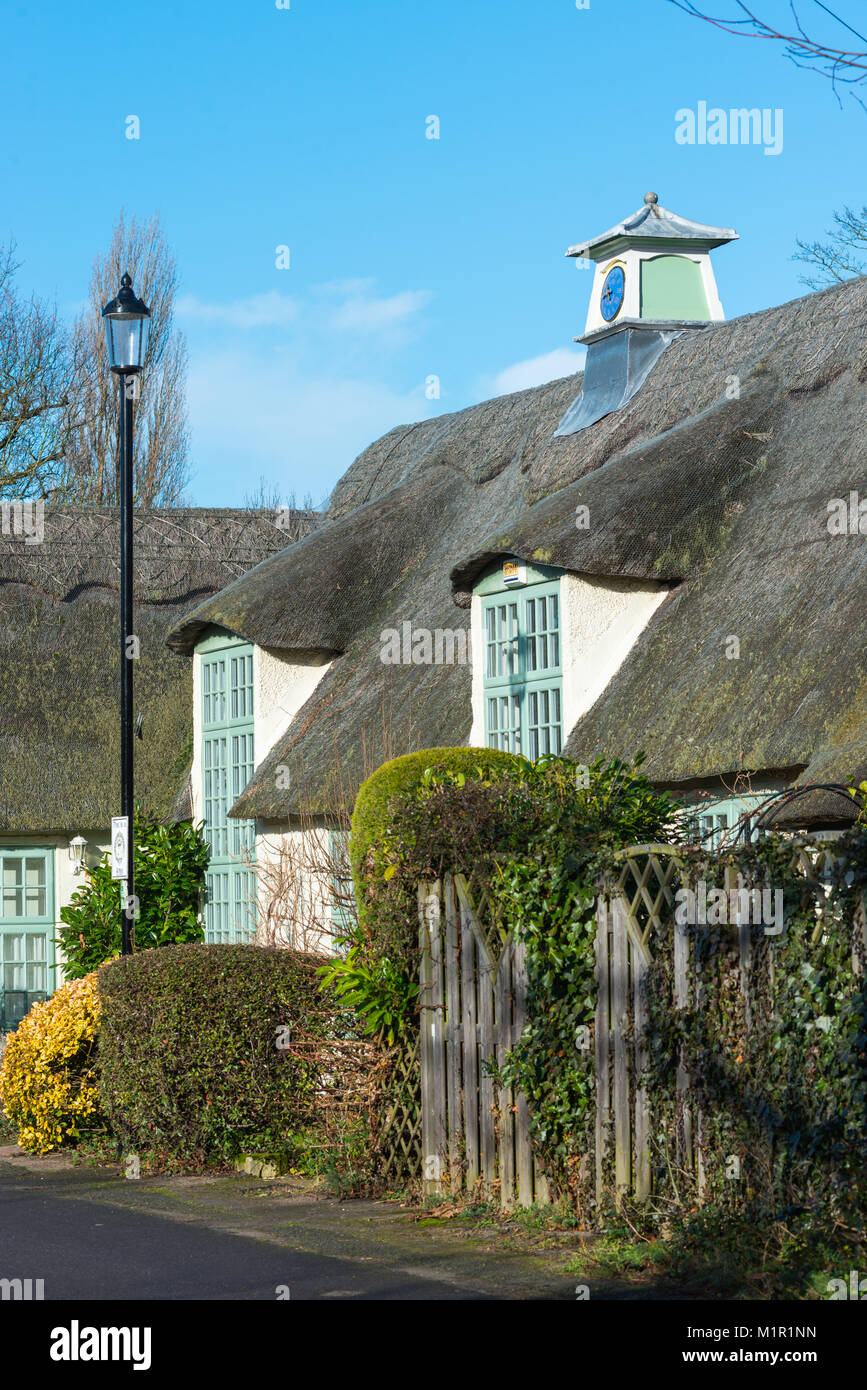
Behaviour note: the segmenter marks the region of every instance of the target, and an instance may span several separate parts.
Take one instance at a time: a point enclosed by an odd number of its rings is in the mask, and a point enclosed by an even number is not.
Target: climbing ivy
[[[641,755],[631,761],[598,759],[590,766],[552,755],[534,762],[516,757],[495,769],[450,766],[433,759],[412,788],[391,799],[380,839],[378,874],[365,880],[368,900],[366,951],[402,965],[408,979],[418,978],[417,882],[457,871],[470,875],[494,929],[516,932],[526,943],[529,1024],[498,1074],[503,1083],[523,1090],[530,1101],[532,1134],[560,1188],[575,1188],[592,1118],[592,1054],[587,1044],[595,1002],[594,967],[595,905],[598,878],[614,850],[628,844],[674,837],[677,802],[653,788],[641,771]]]
[[[670,938],[657,931],[651,939],[652,962],[647,976],[649,1093],[651,1107],[654,1205],[655,1211],[686,1212],[698,1202],[697,1174],[677,1156],[686,1110],[672,1082],[679,1064],[689,1073],[689,1109],[694,1128],[700,1116],[704,1203],[761,1227],[858,1230],[862,1226],[867,1177],[864,1121],[867,1116],[867,996],[864,974],[861,895],[867,882],[867,835],[862,829],[833,845],[833,856],[820,844],[777,837],[710,856],[697,850],[684,854],[685,878],[724,888],[739,873],[743,884],[767,886],[783,895],[784,927],[780,934],[763,922],[749,924],[749,987],[743,991],[737,925],[711,923],[688,926],[695,952],[686,1008],[674,1009],[674,969]],[[825,872],[820,879],[806,877],[797,857],[799,847],[825,858]]]

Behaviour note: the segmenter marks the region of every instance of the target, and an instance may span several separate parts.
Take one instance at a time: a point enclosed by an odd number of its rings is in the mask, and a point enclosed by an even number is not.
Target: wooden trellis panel
[[[676,891],[684,883],[685,857],[670,845],[635,845],[617,854],[623,865],[607,894],[598,900],[596,950],[597,1003],[595,1021],[596,1115],[595,1146],[597,1201],[610,1192],[619,1203],[627,1194],[640,1200],[649,1196],[651,1182],[649,1144],[651,1118],[642,1079],[647,1065],[647,1014],[644,980],[652,958],[651,947],[672,951],[673,979],[672,1009],[702,1008],[702,983],[694,942],[694,927],[676,922]],[[687,1069],[680,1060],[673,1078],[677,1132],[673,1137],[676,1163],[684,1178],[694,1183],[699,1201],[705,1193],[707,1182],[703,1144],[703,1118],[692,1094]],[[736,932],[739,988],[743,1003],[743,1027],[750,1032],[757,971],[768,971],[773,991],[773,952],[756,952],[750,921],[741,919],[739,909],[733,925]],[[822,913],[823,889],[833,865],[833,850],[792,843],[792,868],[803,874],[817,900],[817,923],[811,940],[817,944],[826,926]],[[867,960],[867,912],[863,896],[855,911],[852,958]],[[724,879],[726,892],[744,887],[744,881],[730,865]]]
[[[529,1113],[526,1098],[494,1083],[488,1064],[502,1064],[526,1024],[526,970],[524,945],[509,934],[504,940],[496,930],[485,933],[464,875],[455,874],[435,883],[419,884],[421,964],[421,1051],[423,1174],[426,1192],[481,1188],[487,1195],[498,1191],[502,1207],[549,1201],[548,1187],[529,1139]]]
[[[419,1045],[417,1041],[411,1046],[384,1060],[387,1073],[381,1083],[387,1098],[381,1122],[376,1135],[376,1143],[383,1178],[399,1183],[419,1178],[422,1171],[422,1150]]]

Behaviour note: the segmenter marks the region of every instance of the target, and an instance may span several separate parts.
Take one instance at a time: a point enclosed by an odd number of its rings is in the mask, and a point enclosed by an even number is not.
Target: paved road
[[[37,1196],[4,1183],[0,1189],[0,1227],[2,1231],[2,1277],[44,1278],[46,1300],[255,1299],[275,1301],[278,1287],[288,1286],[291,1299],[352,1298],[373,1299],[462,1299],[476,1296],[435,1280],[414,1278],[375,1264],[363,1265],[314,1253],[286,1250],[250,1236],[233,1235],[151,1214],[131,1213],[97,1203]]]
[[[574,1297],[571,1280],[519,1254],[457,1247],[441,1232],[408,1223],[394,1207],[382,1203],[324,1201],[242,1177],[127,1181],[112,1170],[79,1168],[0,1155],[0,1278],[43,1278],[46,1300],[276,1300],[279,1286],[288,1286],[290,1299],[449,1300]]]

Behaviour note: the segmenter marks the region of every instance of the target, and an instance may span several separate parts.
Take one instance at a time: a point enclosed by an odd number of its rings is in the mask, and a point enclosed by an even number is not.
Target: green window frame
[[[701,843],[704,848],[717,849],[731,833],[746,813],[759,807],[767,799],[768,793],[755,793],[741,796],[718,798],[712,798],[689,807],[686,815],[687,839]]]
[[[49,997],[56,987],[56,962],[54,933],[56,922],[54,848],[41,846],[8,847],[0,845],[0,1033],[13,1030],[34,1003]]]
[[[206,873],[205,940],[214,945],[253,939],[256,932],[255,820],[229,818],[228,811],[244,790],[254,771],[253,645],[234,638],[210,638],[199,646],[201,685],[201,759],[204,835],[212,853]]]
[[[534,761],[547,753],[560,754],[564,742],[562,660],[562,610],[559,578],[517,587],[505,587],[482,598],[484,728],[486,746],[522,754]]]

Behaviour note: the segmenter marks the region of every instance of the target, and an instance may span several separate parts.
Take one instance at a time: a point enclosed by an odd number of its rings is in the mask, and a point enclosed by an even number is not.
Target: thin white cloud
[[[204,301],[192,295],[181,296],[177,304],[177,314],[181,321],[218,324],[237,329],[288,327],[305,318],[313,331],[326,331],[358,335],[405,336],[412,322],[431,301],[433,294],[427,290],[407,290],[388,296],[377,296],[374,280],[355,278],[328,282],[312,287],[309,298],[300,300],[273,290],[224,303]],[[342,302],[329,304],[327,309],[316,299],[323,295]]]
[[[431,291],[422,290],[418,291],[405,291],[386,298],[378,298],[362,293],[352,294],[341,307],[334,312],[333,325],[338,331],[360,333],[377,333],[397,327],[403,327],[425,307],[433,297]]]
[[[373,277],[355,278],[337,279],[317,284],[312,287],[313,291],[317,293],[332,294],[344,296],[364,294],[372,290],[376,283]]]
[[[576,373],[583,368],[585,353],[564,347],[514,364],[497,373],[492,384],[491,395],[504,395],[530,388]]]
[[[404,365],[403,349],[424,327],[423,311],[434,295],[428,290],[406,290],[389,295],[378,294],[375,280],[355,278],[313,285],[294,298],[274,290],[221,304],[188,296],[178,302],[178,317],[187,331],[190,354],[188,401],[194,458],[209,462],[192,480],[195,500],[226,504],[259,474],[286,491],[322,496],[345,471],[356,454],[392,427],[436,414],[442,406],[426,398],[423,378]]]
[[[206,302],[189,295],[180,297],[175,308],[180,320],[194,320],[223,324],[238,328],[269,327],[281,327],[295,322],[300,314],[297,301],[275,290],[224,303]]]

